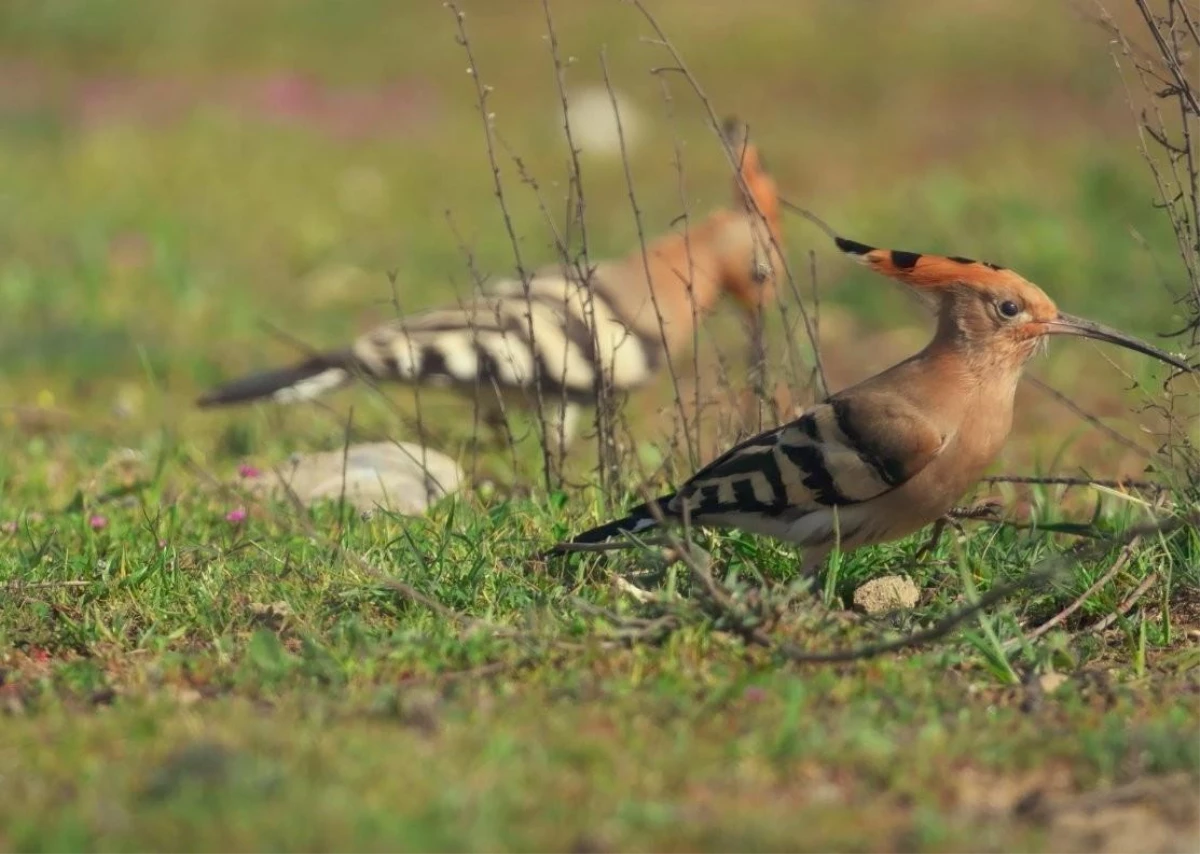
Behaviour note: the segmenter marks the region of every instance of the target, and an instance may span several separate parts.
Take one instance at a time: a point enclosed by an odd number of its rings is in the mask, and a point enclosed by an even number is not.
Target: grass
[[[1193,528],[1141,541],[1121,571],[1060,628],[1029,644],[1009,644],[1075,599],[1121,556],[1117,546],[1076,563],[1049,588],[1020,595],[929,648],[834,667],[800,666],[742,643],[700,611],[685,576],[667,579],[681,627],[653,643],[616,646],[598,608],[629,618],[644,613],[610,583],[640,558],[590,559],[570,574],[529,571],[520,558],[632,501],[639,479],[629,470],[623,494],[600,494],[582,453],[564,490],[546,494],[528,440],[516,459],[487,458],[493,481],[442,502],[425,517],[361,516],[333,503],[313,509],[310,532],[285,505],[257,505],[213,486],[247,460],[266,467],[296,450],[340,447],[349,408],[359,429],[407,438],[412,395],[397,391],[395,407],[362,390],[333,398],[334,414],[311,408],[195,413],[189,401],[204,385],[291,354],[258,326],[264,319],[311,343],[332,344],[390,313],[389,269],[406,309],[435,304],[471,287],[458,232],[481,270],[507,273],[513,259],[491,191],[479,120],[449,14],[435,2],[400,13],[389,3],[161,4],[86,2],[9,3],[0,14],[0,53],[16,86],[0,86],[0,388],[5,448],[0,465],[0,707],[0,849],[126,849],[917,849],[1195,848],[1195,804],[1178,802],[1198,778],[1200,537]],[[1068,13],[1036,2],[879,4],[867,22],[855,4],[665,1],[653,7],[721,111],[745,115],[788,194],[864,241],[1000,260],[1040,282],[1069,309],[1147,336],[1180,324],[1164,287],[1180,277],[1102,34]],[[840,557],[816,602],[790,612],[777,631],[808,650],[845,648],[924,627],[1075,542],[1054,525],[1088,520],[1095,492],[999,490],[1034,530],[975,524],[917,561],[921,537]],[[552,7],[573,85],[597,84],[602,45],[617,85],[642,112],[645,130],[631,163],[648,231],[661,231],[683,208],[671,159],[675,136],[684,141],[684,200],[693,215],[725,201],[726,172],[694,100],[676,80],[668,117],[645,26],[628,5],[560,2]],[[506,141],[538,177],[552,212],[561,209],[566,160],[540,10],[494,1],[467,6],[467,24]],[[836,388],[912,351],[927,332],[899,295],[839,261],[801,221],[788,222],[789,259],[801,271],[816,252],[823,304],[823,347]],[[1146,462],[1030,390],[1000,468],[1140,476]],[[1059,345],[1034,371],[1140,441],[1157,384],[1132,389],[1119,370],[1079,343]],[[593,253],[622,252],[636,240],[619,161],[590,152],[583,161]],[[729,533],[703,541],[733,588],[791,581],[799,556],[775,542]],[[885,574],[909,574],[923,592],[915,609],[872,619],[844,610],[859,584]],[[524,255],[539,263],[554,257],[537,202],[500,153]],[[630,404],[645,460],[670,432],[666,382]],[[406,599],[346,553],[465,614],[516,635],[467,629]],[[1115,534],[1150,517],[1139,503],[1102,494],[1093,527]],[[448,449],[461,438],[462,406],[430,394],[425,416]],[[726,312],[706,330],[705,351],[737,352],[741,332]],[[1112,360],[1145,382],[1158,374],[1132,356]],[[1158,579],[1133,608],[1121,604],[1149,576]],[[1086,630],[1115,611],[1123,614],[1101,633]]]

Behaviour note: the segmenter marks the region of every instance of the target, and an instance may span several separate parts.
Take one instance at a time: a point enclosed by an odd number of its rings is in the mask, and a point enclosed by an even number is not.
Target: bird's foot
[[[935,549],[947,526],[952,526],[960,533],[965,533],[960,520],[998,520],[1003,504],[996,498],[987,498],[969,505],[952,507],[946,514],[935,521],[929,540],[919,549],[915,556],[917,560],[921,560]]]
[[[1003,507],[1001,500],[994,498],[987,498],[965,506],[952,508],[947,515],[956,521],[960,519],[967,519],[997,521],[1000,517],[1000,512]]]

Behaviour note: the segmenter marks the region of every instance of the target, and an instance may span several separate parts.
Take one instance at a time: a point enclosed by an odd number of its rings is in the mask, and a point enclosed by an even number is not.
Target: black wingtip
[[[840,251],[851,255],[862,256],[874,251],[875,247],[870,246],[859,242],[838,236],[834,236],[834,241]]]
[[[268,399],[280,391],[323,372],[334,369],[347,370],[353,358],[347,353],[331,353],[317,355],[302,363],[296,365],[249,375],[216,387],[197,397],[195,404],[198,408],[205,409]]]
[[[213,409],[263,399],[270,395],[265,395],[250,393],[243,393],[238,389],[227,386],[220,386],[202,394],[195,399],[194,404],[198,409]]]
[[[537,558],[544,560],[549,557],[566,555],[583,550],[577,546],[599,544],[624,534],[635,534],[658,526],[657,517],[666,515],[666,507],[675,494],[671,493],[646,504],[633,508],[626,517],[588,530],[567,541],[562,542],[539,554]],[[657,506],[652,510],[652,504]]]
[[[217,387],[202,394],[195,399],[195,406],[199,409],[210,409],[242,403],[264,398],[269,396],[269,392],[263,393],[243,390],[236,382],[232,384]]]
[[[245,386],[245,378],[215,387],[204,392],[195,399],[195,407],[202,409],[209,409],[246,401],[254,399],[259,394],[247,393]]]

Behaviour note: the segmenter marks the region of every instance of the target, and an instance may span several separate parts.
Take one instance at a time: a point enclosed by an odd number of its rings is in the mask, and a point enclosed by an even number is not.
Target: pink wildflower
[[[758,686],[749,686],[744,691],[743,696],[746,701],[756,703],[764,701],[768,695],[766,690]]]
[[[94,514],[89,517],[88,522],[89,527],[94,530],[101,530],[108,526],[108,519],[104,515],[98,514]]]
[[[239,507],[229,511],[225,516],[226,521],[235,524],[241,524],[247,517],[247,511],[243,508]]]

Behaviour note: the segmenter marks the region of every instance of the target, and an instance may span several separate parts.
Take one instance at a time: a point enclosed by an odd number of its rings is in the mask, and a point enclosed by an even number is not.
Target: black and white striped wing
[[[880,395],[857,395],[816,405],[795,421],[742,442],[698,472],[677,493],[666,509],[670,514],[702,524],[708,519],[761,517],[795,519],[818,510],[864,503],[898,487],[924,468],[945,446],[945,437],[907,403]]]
[[[358,339],[353,354],[371,375],[383,378],[464,384],[495,383],[504,388],[528,388],[536,381],[552,391],[562,391],[576,397],[591,398],[601,369],[617,390],[638,387],[652,376],[658,362],[657,341],[647,341],[632,331],[601,292],[589,293],[582,285],[559,276],[534,279],[525,293],[522,284],[502,281],[491,286],[487,293],[459,307],[427,311],[382,327]]]
[[[536,387],[572,403],[593,401],[601,382],[618,391],[629,391],[650,381],[664,358],[660,336],[642,331],[622,313],[601,275],[595,288],[557,274],[535,277],[527,286],[519,281],[501,280],[477,297],[460,305],[424,311],[383,325],[359,337],[349,350],[319,354],[301,364],[247,376],[212,390],[199,400],[206,406],[270,398],[283,403],[307,400],[350,382],[357,374],[380,380],[527,391]]]

